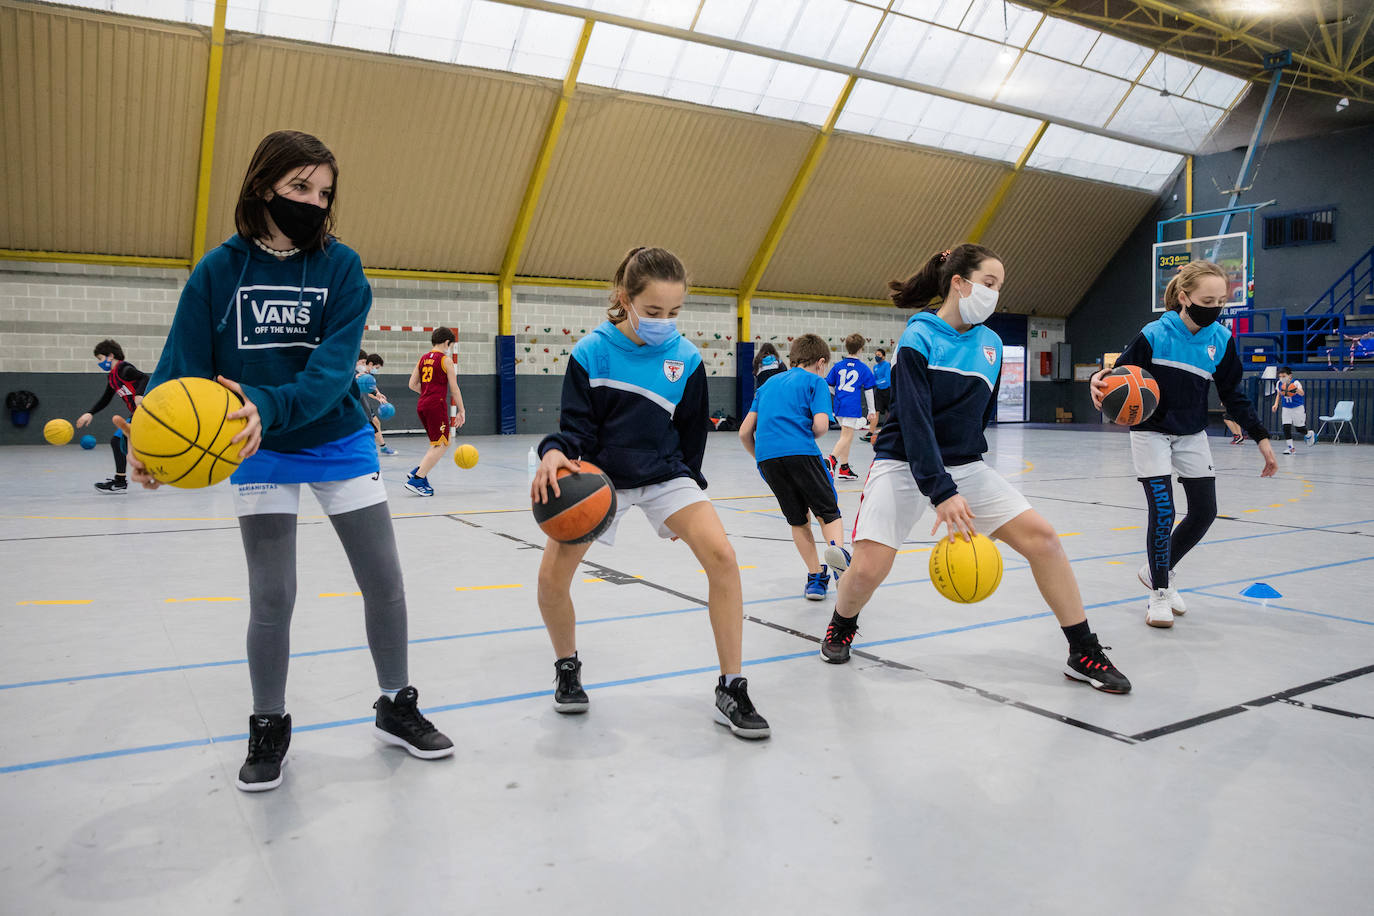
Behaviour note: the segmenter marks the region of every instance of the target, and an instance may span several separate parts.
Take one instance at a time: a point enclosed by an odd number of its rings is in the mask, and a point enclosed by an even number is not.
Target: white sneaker
[[[1316,441],[1316,435],[1314,431],[1308,430],[1304,438],[1306,443],[1309,447],[1315,445]]]
[[[1152,592],[1147,604],[1146,622],[1150,627],[1171,628],[1174,623],[1174,614],[1170,606],[1167,595],[1167,590],[1161,589]]]
[[[1170,569],[1168,579],[1168,585],[1163,591],[1169,602],[1170,608],[1174,615],[1181,616],[1187,614],[1187,606],[1174,584],[1176,572]],[[1149,567],[1147,563],[1138,570],[1138,580],[1149,590],[1153,590]]]
[[[1295,454],[1295,448],[1291,441],[1283,453],[1283,454],[1287,455],[1291,455]]]

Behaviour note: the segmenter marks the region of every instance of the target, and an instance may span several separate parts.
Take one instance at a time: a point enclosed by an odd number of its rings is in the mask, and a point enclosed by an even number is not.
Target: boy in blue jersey
[[[820,563],[810,525],[812,514],[820,522],[824,542],[837,547],[844,542],[836,490],[816,441],[829,431],[830,391],[824,380],[830,349],[818,335],[804,334],[794,339],[788,356],[793,368],[779,375],[768,386],[759,388],[738,434],[746,448],[756,459],[761,476],[774,494],[791,529],[793,540],[809,571],[803,597],[819,601],[826,596],[830,577],[826,565]]]
[[[836,480],[858,480],[857,476],[848,463],[850,450],[855,433],[863,418],[865,403],[869,428],[876,426],[877,416],[874,407],[873,391],[875,382],[873,373],[865,363],[856,357],[863,349],[866,338],[856,332],[845,339],[844,344],[849,355],[835,364],[825,379],[834,393],[834,414],[841,427],[839,438],[827,462]]]
[[[920,272],[907,281],[890,283],[898,307],[925,307],[938,298],[938,311],[922,311],[910,319],[895,352],[892,409],[875,445],[875,460],[865,483],[852,534],[853,557],[837,587],[835,611],[822,644],[822,657],[833,664],[848,662],[859,612],[891,571],[897,552],[921,516],[932,506],[936,517],[931,535],[943,524],[950,538],[980,531],[1001,540],[1028,560],[1040,593],[1055,615],[1070,648],[1063,674],[1108,693],[1128,693],[1131,682],[1111,663],[1089,625],[1074,574],[1055,531],[1003,477],[981,459],[988,447],[983,433],[996,411],[1002,349],[998,336],[982,324],[994,313],[1005,272],[999,257],[982,246],[968,244],[934,255]],[[825,551],[831,568],[845,569],[845,555],[833,547]]]
[[[708,609],[721,670],[715,690],[714,720],[742,739],[768,738],[769,724],[755,709],[741,673],[743,623],[742,594],[737,560],[716,511],[703,491],[707,484],[702,472],[708,425],[709,405],[705,367],[698,348],[679,334],[676,324],[687,290],[686,271],[678,257],[661,248],[635,248],[624,258],[615,275],[608,320],[574,345],[563,386],[558,432],[543,438],[537,449],[542,459],[531,485],[531,499],[542,504],[560,493],[556,473],[561,469],[576,470],[582,458],[603,470],[616,488],[616,515],[597,540],[610,546],[625,512],[638,505],[661,538],[685,541],[705,570],[709,581]],[[591,543],[563,543],[550,538],[544,549],[538,580],[538,604],[556,654],[554,708],[561,713],[584,713],[589,700],[581,684],[570,584]]]
[[[418,711],[418,692],[408,684],[407,614],[402,576],[373,434],[357,397],[354,370],[347,357],[358,351],[373,296],[357,254],[331,235],[337,163],[329,149],[313,135],[279,130],[261,140],[243,180],[235,213],[237,233],[200,260],[183,290],[168,338],[148,388],[178,377],[214,378],[241,398],[243,406],[229,416],[247,423],[231,441],[240,445],[241,464],[230,479],[248,569],[250,604],[246,654],[253,698],[247,756],[235,783],[242,791],[259,792],[278,787],[291,735],[291,718],[285,711],[290,622],[296,593],[296,533],[301,485],[310,487],[343,545],[363,597],[367,636],[381,693],[375,704],[375,737],[427,759],[452,755],[454,745]],[[157,486],[134,456],[133,442],[128,457],[133,480],[151,489]]]
[[[1116,360],[1116,366],[1135,365],[1153,374],[1161,394],[1155,412],[1130,430],[1133,463],[1147,499],[1146,562],[1138,571],[1138,579],[1150,592],[1146,607],[1146,624],[1158,628],[1170,628],[1188,610],[1174,583],[1176,565],[1201,539],[1217,516],[1215,472],[1206,429],[1209,384],[1215,383],[1219,399],[1228,413],[1254,439],[1265,461],[1261,477],[1271,477],[1278,469],[1267,430],[1240,387],[1244,371],[1231,332],[1218,320],[1228,297],[1228,274],[1210,261],[1194,261],[1182,267],[1166,288],[1165,299],[1171,310],[1142,329]],[[1171,480],[1177,472],[1187,498],[1186,515],[1177,524]],[[1095,373],[1091,387],[1094,405],[1101,409],[1105,370]]]
[[[1280,418],[1287,445],[1284,454],[1291,455],[1295,453],[1293,434],[1295,426],[1299,435],[1310,446],[1315,444],[1315,433],[1307,428],[1305,405],[1305,392],[1301,383],[1294,380],[1291,368],[1286,366],[1278,370],[1278,384],[1271,412],[1277,412],[1282,408]]]
[[[887,360],[887,351],[881,347],[875,349],[874,364],[872,370],[875,382],[874,389],[874,408],[877,415],[877,423],[861,439],[866,442],[871,442],[878,432],[891,404],[891,365]]]

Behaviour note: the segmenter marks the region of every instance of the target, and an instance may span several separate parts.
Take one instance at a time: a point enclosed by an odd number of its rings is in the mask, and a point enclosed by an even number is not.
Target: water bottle
[[[532,485],[540,462],[540,460],[535,449],[532,445],[528,452],[527,461],[528,483]]]

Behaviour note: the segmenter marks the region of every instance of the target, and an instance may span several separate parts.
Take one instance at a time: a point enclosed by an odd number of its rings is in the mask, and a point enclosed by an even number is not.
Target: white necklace
[[[280,259],[284,259],[292,256],[300,252],[300,247],[293,247],[287,250],[279,250],[272,248],[266,244],[260,239],[254,237],[255,244],[262,250]]]

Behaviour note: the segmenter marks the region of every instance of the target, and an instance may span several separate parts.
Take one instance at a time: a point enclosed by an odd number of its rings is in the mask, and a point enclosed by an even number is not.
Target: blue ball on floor
[[[394,416],[396,411],[394,406],[390,403],[384,403],[378,407],[378,415],[382,420],[386,420],[390,419]]]
[[[93,435],[87,434],[80,439],[80,444],[83,449],[88,450],[95,448],[97,441]]]

